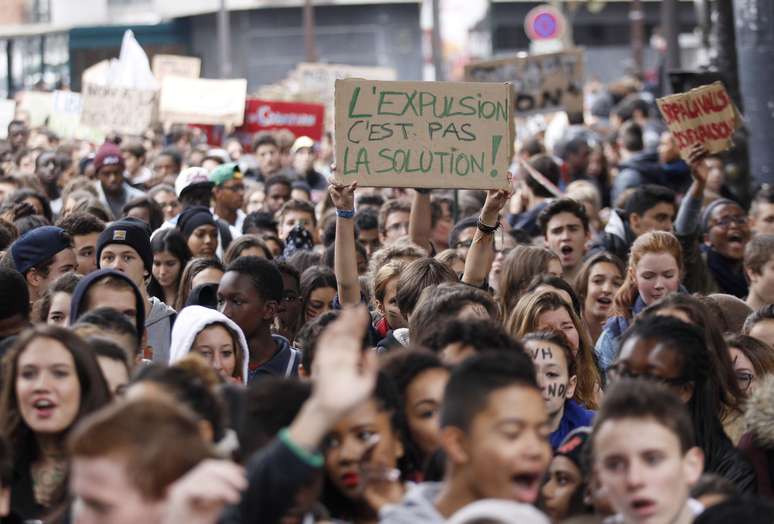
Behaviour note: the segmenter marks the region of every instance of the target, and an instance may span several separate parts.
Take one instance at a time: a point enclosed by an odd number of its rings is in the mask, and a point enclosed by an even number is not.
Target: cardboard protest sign
[[[581,113],[583,109],[584,53],[582,49],[571,49],[563,52],[535,55],[520,54],[513,57],[472,63],[465,67],[466,80],[474,82],[509,82],[513,84],[514,94],[514,113],[518,116],[565,110],[569,113]]]
[[[81,115],[83,104],[83,98],[81,94],[76,92],[56,90],[52,93],[53,97],[52,110],[49,119],[48,127],[61,138],[68,139],[74,138],[86,140],[95,143],[99,143],[104,142],[105,132],[82,124],[81,121]]]
[[[154,55],[152,62],[152,70],[154,75],[160,82],[167,76],[175,76],[187,78],[199,78],[201,70],[201,59],[197,57],[174,55]]]
[[[710,155],[724,151],[732,147],[731,137],[734,131],[741,126],[741,118],[733,102],[720,81],[694,89],[687,92],[656,99],[659,109],[680,150],[681,157],[688,162],[688,152],[695,143],[702,143]]]
[[[245,122],[237,131],[252,134],[263,131],[282,129],[288,129],[296,136],[307,136],[318,142],[322,137],[324,129],[325,108],[324,104],[316,104],[267,100],[255,98],[247,98],[245,105]]]
[[[335,130],[337,167],[336,180],[346,184],[357,180],[361,186],[380,187],[451,188],[475,189],[508,188],[507,172],[511,161],[514,138],[512,111],[512,89],[509,84],[434,82],[390,82],[355,79],[336,80],[335,89]]]
[[[243,79],[216,80],[212,79],[191,79],[172,76],[168,76],[163,79],[159,104],[159,118],[164,123],[228,125],[237,126],[243,124],[244,118],[247,81]]]
[[[157,107],[157,91],[108,86],[85,83],[83,86],[82,99],[81,124],[107,132],[115,131],[127,134],[140,135],[155,122]]]
[[[48,119],[51,113],[53,95],[49,92],[29,91],[25,91],[16,96],[18,97],[17,111],[29,114],[29,125],[34,128],[46,125]]]

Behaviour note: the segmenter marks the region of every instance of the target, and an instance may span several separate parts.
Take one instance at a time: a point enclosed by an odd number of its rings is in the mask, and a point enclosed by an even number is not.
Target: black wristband
[[[498,221],[493,227],[483,223],[479,217],[477,221],[477,227],[482,233],[487,234],[492,234],[500,228],[502,224]]]

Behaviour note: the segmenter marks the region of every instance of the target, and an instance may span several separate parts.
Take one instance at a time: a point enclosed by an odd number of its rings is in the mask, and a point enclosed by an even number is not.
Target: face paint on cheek
[[[552,384],[548,384],[546,389],[548,396],[555,398],[563,398],[566,393],[566,385],[564,384],[550,383]]]

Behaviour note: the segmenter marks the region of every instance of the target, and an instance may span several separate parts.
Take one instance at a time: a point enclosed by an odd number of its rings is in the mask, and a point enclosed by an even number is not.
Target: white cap
[[[209,173],[205,168],[199,167],[189,167],[180,172],[175,182],[175,191],[178,198],[179,198],[184,190],[193,185],[204,184],[209,184],[210,188],[214,185],[209,179]]]

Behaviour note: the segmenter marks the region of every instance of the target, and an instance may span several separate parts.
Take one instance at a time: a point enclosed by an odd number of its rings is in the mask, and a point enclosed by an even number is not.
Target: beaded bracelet
[[[478,229],[483,233],[489,235],[494,233],[500,228],[501,224],[498,220],[494,227],[483,223],[479,217],[476,224]]]

